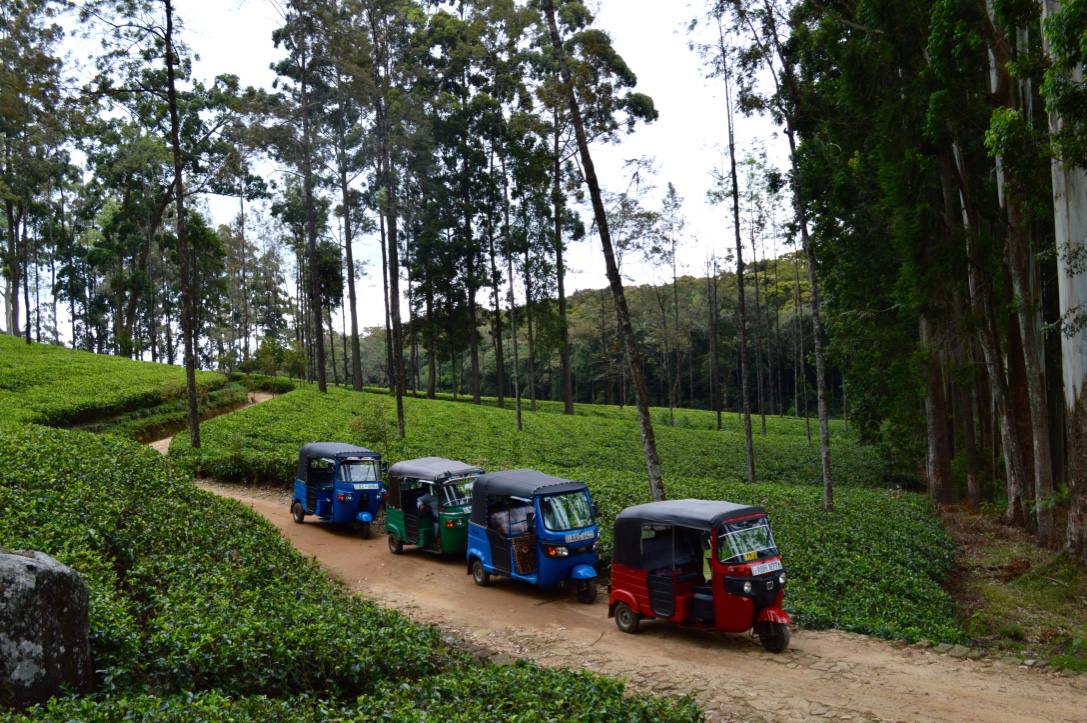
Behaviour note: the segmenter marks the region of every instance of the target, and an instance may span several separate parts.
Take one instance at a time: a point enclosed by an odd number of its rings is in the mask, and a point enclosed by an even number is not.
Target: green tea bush
[[[512,410],[409,398],[405,400],[408,436],[394,451],[400,458],[435,455],[466,459],[490,468],[548,465],[560,469],[588,466],[642,474],[645,470],[640,437],[634,420],[546,413],[525,414],[525,432],[515,432]],[[317,440],[348,440],[352,418],[365,414],[369,400],[380,400],[391,409],[392,401],[387,396],[357,393],[332,387],[326,396],[311,389],[301,389],[252,409],[205,424],[205,446],[197,453],[187,449],[184,440],[176,439],[171,452],[199,472],[221,480],[287,482],[291,477],[300,444]],[[726,431],[656,427],[657,440],[664,470],[668,476],[710,477],[723,481],[744,481],[744,450],[742,430],[734,424]],[[759,478],[780,482],[821,484],[818,447],[809,445],[802,434],[755,436]],[[843,437],[835,442],[835,474],[841,485],[871,486],[880,484],[881,461],[872,450]],[[372,444],[373,440],[353,440]]]
[[[302,557],[268,523],[242,505],[200,491],[177,468],[146,447],[117,438],[0,421],[0,547],[40,549],[79,571],[91,589],[90,624],[98,691],[93,697],[57,699],[26,714],[35,720],[368,720],[385,715],[394,719],[459,718],[466,711],[483,720],[559,718],[691,721],[700,715],[692,703],[625,696],[621,683],[578,673],[476,664],[443,643],[437,631],[349,594],[312,561]]]
[[[100,699],[60,698],[11,720],[30,721],[114,720],[179,723],[200,720],[228,723],[246,721],[292,722],[393,720],[402,721],[472,720],[498,723],[511,720],[559,720],[657,722],[695,722],[703,719],[698,707],[688,699],[672,701],[640,695],[624,696],[624,686],[614,679],[563,670],[542,669],[521,662],[513,667],[479,664],[473,668],[443,673],[407,684],[383,683],[374,691],[350,703],[311,698],[277,699],[261,696],[231,698],[215,691],[165,697],[146,695]]]
[[[27,345],[23,340],[0,334],[0,420],[17,421],[65,427],[88,423],[182,398],[185,392],[185,375],[181,367],[143,362],[40,344]],[[198,372],[197,379],[201,397],[223,386],[227,380],[223,375],[211,372]]]
[[[665,428],[658,435],[670,497],[724,498],[768,507],[792,581],[785,601],[802,625],[818,628],[834,627],[891,638],[959,641],[964,635],[955,621],[952,599],[941,586],[950,569],[954,546],[924,497],[875,487],[866,476],[878,474],[879,461],[867,450],[847,442],[835,444],[835,466],[838,479],[835,513],[822,513],[818,453],[799,435],[756,437],[759,477],[767,482],[749,486],[743,479],[743,442],[741,433]],[[406,398],[408,437],[390,442],[391,461],[433,454],[459,459],[491,469],[528,466],[588,483],[599,506],[603,537],[600,557],[611,560],[611,523],[621,508],[649,500],[642,453],[636,425],[621,420],[548,414],[526,415],[524,433],[515,433],[511,411]],[[377,399],[392,404],[386,397],[333,390],[327,395],[301,389],[281,398],[204,424],[202,450],[192,450],[185,439],[175,438],[170,454],[201,473],[223,480],[291,481],[299,446],[317,440],[351,441],[378,447],[364,436],[367,425],[357,421]]]

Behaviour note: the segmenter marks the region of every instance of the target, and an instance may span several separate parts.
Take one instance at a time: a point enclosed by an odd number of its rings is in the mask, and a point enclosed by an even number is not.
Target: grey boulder
[[[0,706],[20,708],[48,700],[65,686],[76,691],[86,691],[91,687],[93,676],[88,627],[89,590],[77,572],[41,552],[12,551],[0,549]]]

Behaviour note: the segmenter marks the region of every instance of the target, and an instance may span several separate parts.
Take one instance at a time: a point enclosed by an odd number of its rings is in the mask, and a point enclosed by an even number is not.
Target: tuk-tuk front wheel
[[[480,560],[477,559],[473,560],[471,569],[474,582],[478,585],[484,587],[489,586],[491,581],[490,575],[486,570]]]
[[[397,555],[401,554],[403,550],[403,542],[394,534],[388,534],[388,545],[391,553]]]
[[[640,615],[634,612],[626,602],[619,602],[615,604],[614,617],[618,628],[621,632],[628,633],[636,633],[640,624]]]
[[[782,623],[765,622],[760,625],[758,634],[761,643],[765,650],[771,653],[780,653],[787,649],[790,639],[790,634],[788,626]]]
[[[579,602],[586,604],[593,604],[597,598],[597,586],[593,580],[580,580],[577,585],[577,598]]]
[[[300,524],[304,523],[305,512],[300,502],[296,500],[293,503],[291,507],[291,514],[295,523]]]
[[[370,522],[363,522],[360,526],[361,535],[363,539],[370,539],[372,531]]]

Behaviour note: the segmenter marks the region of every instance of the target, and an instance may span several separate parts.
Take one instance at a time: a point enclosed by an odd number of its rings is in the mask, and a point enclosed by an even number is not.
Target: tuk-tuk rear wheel
[[[633,633],[637,632],[640,622],[640,616],[632,610],[628,604],[624,602],[617,602],[614,611],[614,615],[618,629],[622,632],[627,633]]]
[[[403,542],[394,534],[388,534],[388,543],[389,549],[392,554],[398,555],[402,553],[403,549]]]
[[[583,580],[578,582],[577,587],[577,598],[579,602],[586,604],[591,604],[595,602],[597,598],[597,587],[594,581],[590,580]]]
[[[491,580],[490,575],[486,570],[480,560],[477,559],[473,560],[471,569],[474,582],[478,585],[485,587],[490,585]]]
[[[292,517],[295,523],[301,524],[304,522],[305,512],[300,502],[296,500],[292,503],[291,510]]]
[[[788,626],[782,623],[778,623],[766,622],[761,624],[759,631],[759,636],[760,642],[766,651],[773,653],[780,653],[787,649],[790,641],[790,634]]]

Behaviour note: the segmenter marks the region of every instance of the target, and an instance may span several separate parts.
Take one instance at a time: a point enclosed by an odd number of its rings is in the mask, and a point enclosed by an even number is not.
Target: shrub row
[[[845,483],[837,488],[836,512],[823,514],[817,456],[802,438],[758,438],[759,476],[771,482],[750,485],[742,480],[742,437],[738,434],[662,428],[659,438],[670,497],[724,498],[769,508],[792,582],[785,602],[804,626],[841,628],[890,638],[959,641],[964,635],[955,621],[953,603],[941,585],[950,570],[954,546],[924,497],[863,485],[871,471],[864,450],[835,445],[836,471]],[[387,454],[391,461],[431,454],[446,456],[495,469],[527,466],[587,482],[598,502],[604,534],[600,553],[605,562],[611,557],[611,522],[623,507],[649,500],[637,426],[613,420],[547,414],[526,416],[524,434],[514,432],[511,412],[442,402],[407,399],[408,435],[405,441],[354,438],[352,421],[360,415],[383,415],[391,423],[386,397],[333,390],[326,396],[304,389],[253,408],[208,422],[204,427],[202,450],[193,451],[184,439],[176,437],[170,453],[201,473],[219,479],[290,482],[299,446],[316,439],[361,442]]]
[[[32,715],[43,719],[234,720],[346,718],[453,716],[467,710],[495,720],[524,709],[529,717],[597,717],[597,710],[636,720],[679,720],[698,714],[688,703],[624,697],[619,683],[576,674],[541,671],[533,667],[469,669],[463,655],[445,645],[436,631],[348,594],[312,561],[302,557],[268,523],[242,505],[201,492],[179,470],[145,447],[119,438],[0,422],[0,547],[39,549],[78,569],[91,588],[91,639],[98,678],[98,697],[57,701]]]
[[[16,338],[0,334],[0,420],[28,422],[64,427],[88,423],[181,398],[185,391],[185,375],[181,367],[143,362],[40,344],[28,344]],[[223,375],[211,372],[198,372],[197,379],[202,399],[228,381]]]

